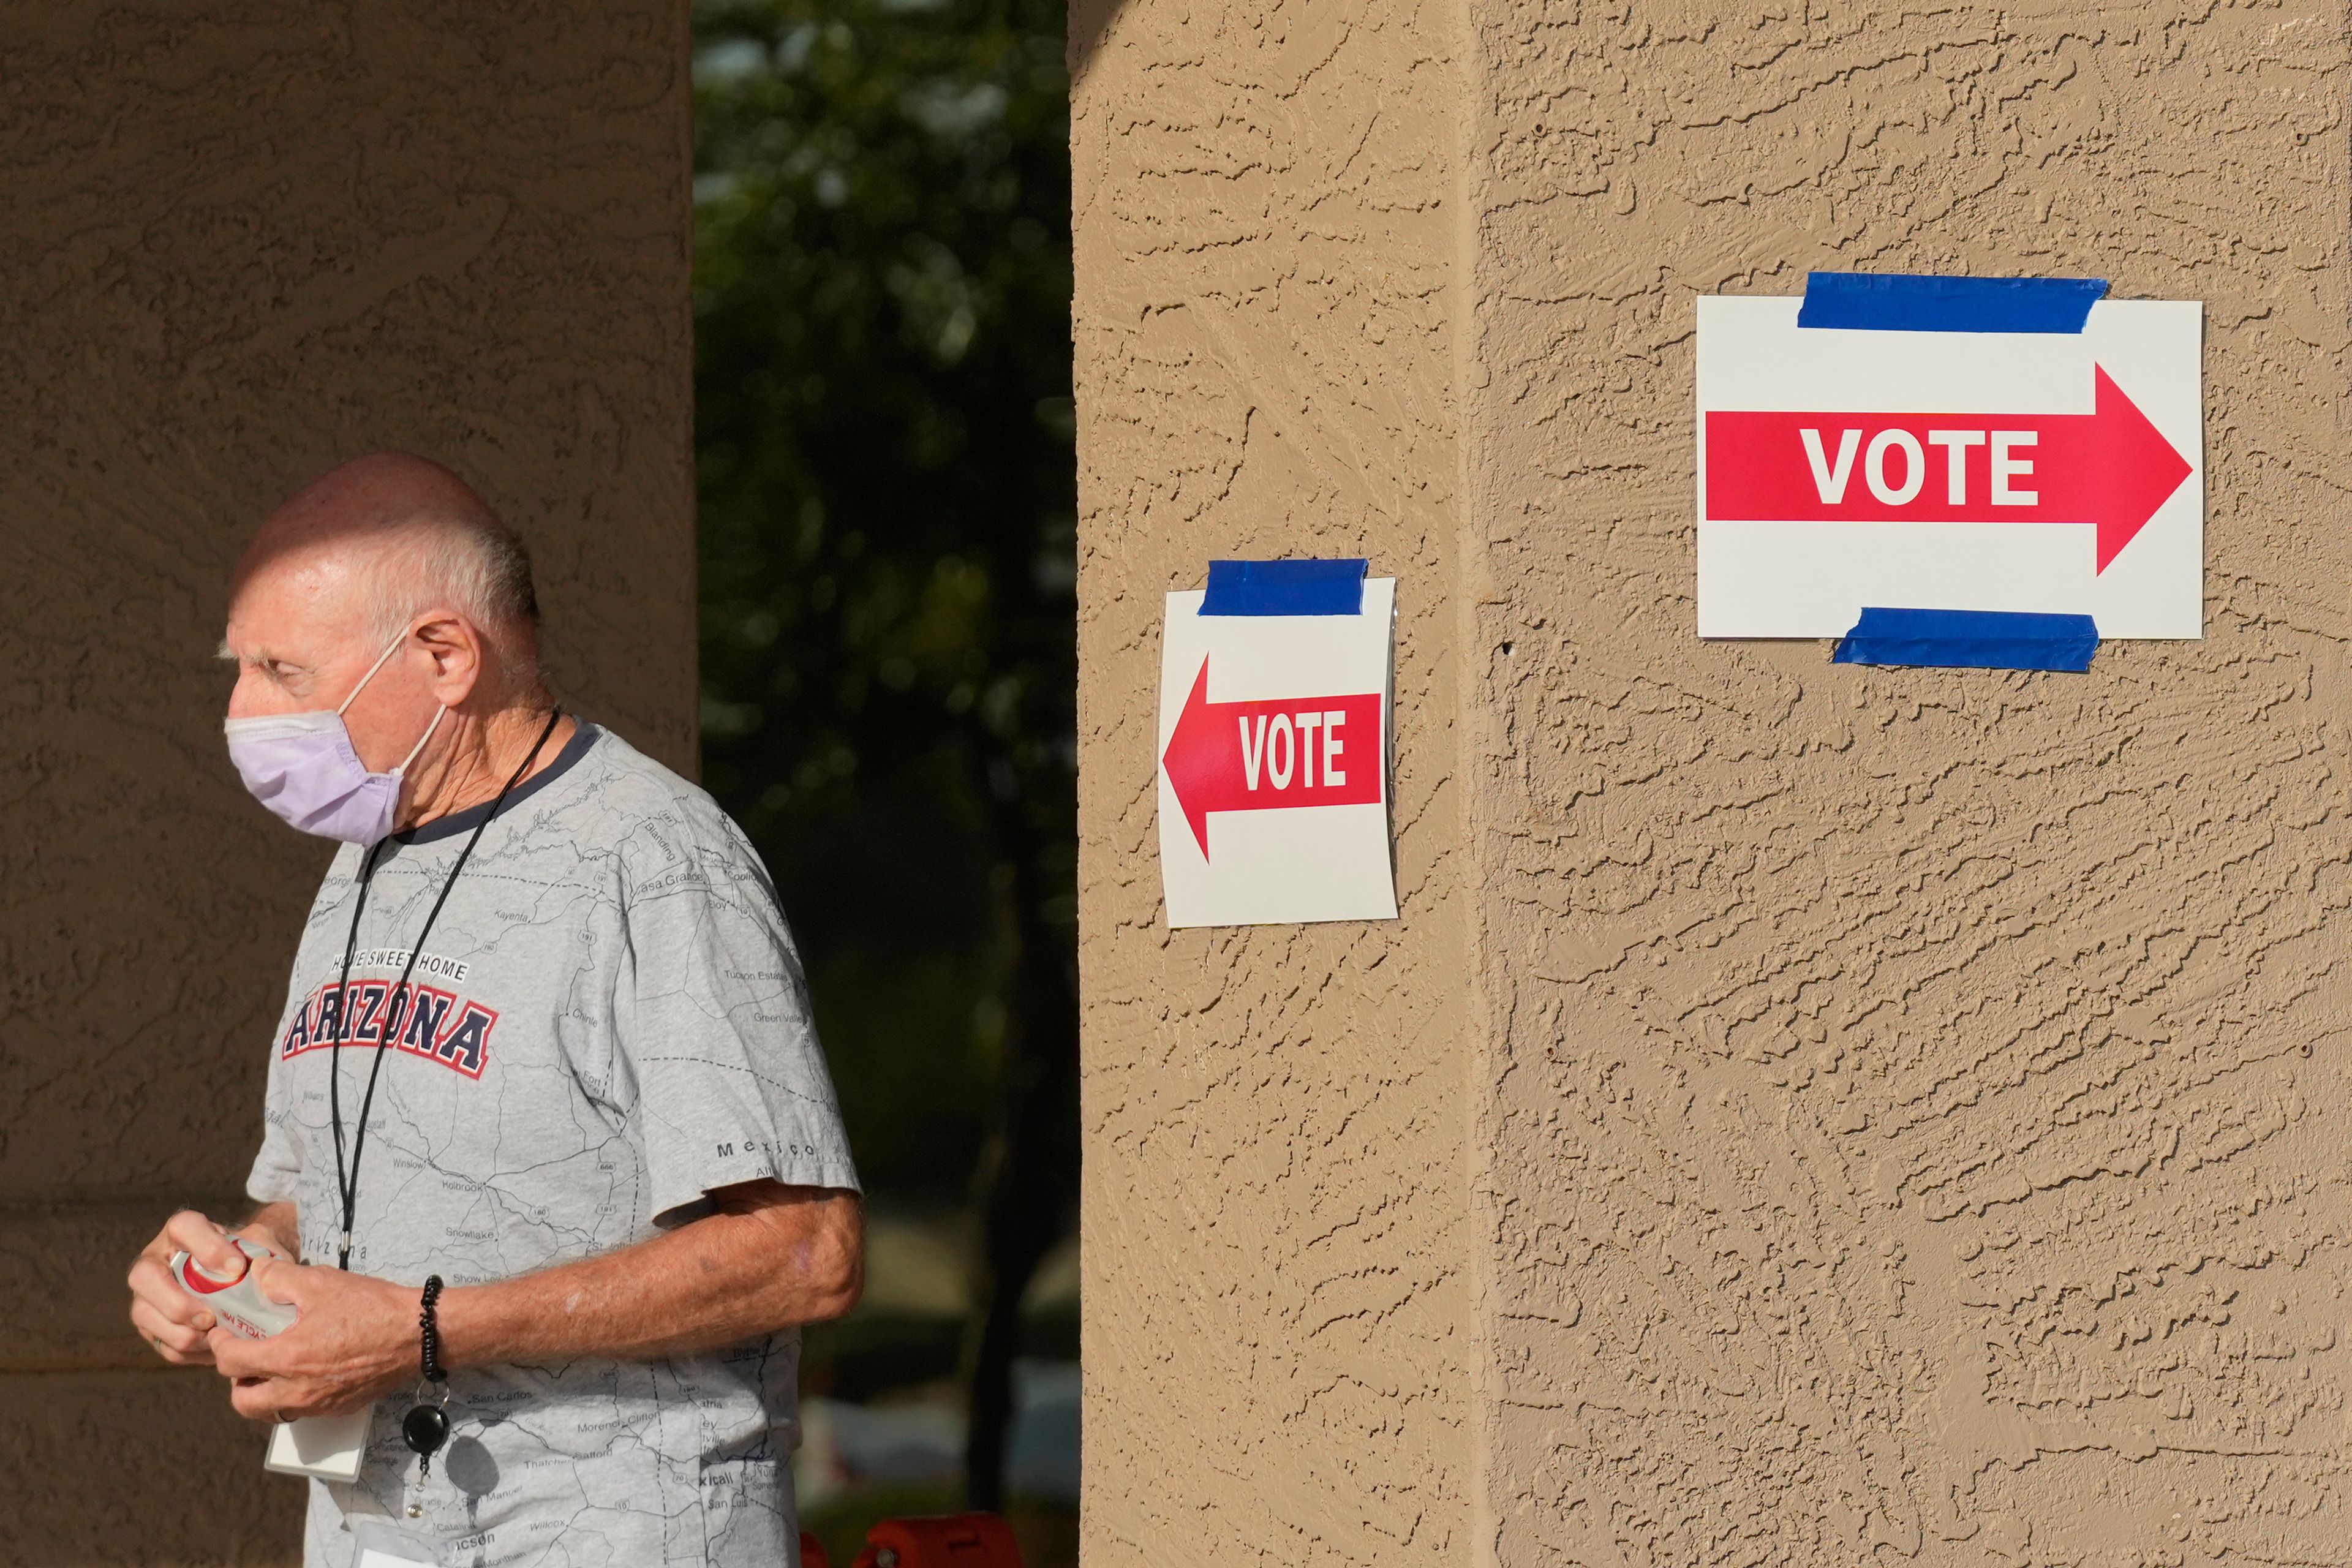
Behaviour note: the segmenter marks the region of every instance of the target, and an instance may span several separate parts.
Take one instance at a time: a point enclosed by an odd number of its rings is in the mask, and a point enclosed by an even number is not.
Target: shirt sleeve
[[[803,973],[772,884],[747,842],[710,806],[714,823],[668,821],[640,836],[625,903],[625,944],[615,976],[614,1019],[620,1056],[635,1089],[626,1121],[649,1173],[651,1215],[657,1224],[682,1219],[714,1189],[756,1180],[856,1191],[858,1185],[832,1084],[812,1019]]]
[[[285,1052],[289,1032],[295,1025],[298,1010],[307,1010],[307,998],[290,994],[271,1048],[265,1091],[263,1138],[247,1181],[247,1194],[258,1205],[296,1201],[302,1167],[302,1146],[290,1121],[287,1099]]]

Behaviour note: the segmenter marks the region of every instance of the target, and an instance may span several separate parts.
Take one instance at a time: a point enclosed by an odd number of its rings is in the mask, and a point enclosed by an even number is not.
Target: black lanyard
[[[357,1123],[352,1136],[348,1176],[345,1170],[345,1139],[340,1106],[340,1050],[343,1042],[353,1037],[349,983],[360,925],[379,851],[389,839],[380,841],[364,851],[352,921],[336,994],[337,1019],[329,1058],[331,1113],[341,1215],[338,1268],[348,1271],[359,1177],[368,1121],[383,1061],[402,1016],[404,995],[430,931],[465,864],[508,795],[531,766],[562,716],[560,707],[552,710],[533,746],[492,802],[487,814],[467,840],[409,952],[400,978],[388,998]]]

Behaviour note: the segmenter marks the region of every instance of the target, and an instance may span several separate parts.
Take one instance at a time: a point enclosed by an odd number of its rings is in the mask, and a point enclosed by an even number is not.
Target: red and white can
[[[224,1278],[202,1267],[185,1251],[175,1252],[168,1264],[173,1276],[184,1290],[203,1302],[220,1323],[240,1336],[256,1340],[267,1339],[292,1326],[299,1317],[295,1307],[269,1300],[257,1287],[253,1263],[282,1256],[265,1244],[242,1237],[230,1238],[248,1261],[236,1276]]]

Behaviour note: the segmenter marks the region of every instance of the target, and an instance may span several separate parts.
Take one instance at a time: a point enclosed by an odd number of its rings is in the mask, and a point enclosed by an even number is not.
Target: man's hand
[[[184,1250],[212,1273],[235,1276],[245,1266],[245,1256],[232,1244],[231,1236],[242,1234],[281,1251],[291,1251],[284,1237],[291,1217],[291,1205],[270,1205],[239,1232],[231,1233],[195,1210],[175,1213],[135,1260],[127,1278],[132,1299],[130,1314],[133,1327],[165,1361],[176,1365],[209,1364],[214,1360],[205,1337],[215,1326],[214,1315],[179,1286],[168,1268],[172,1254]]]
[[[257,1264],[256,1282],[266,1297],[295,1305],[300,1317],[294,1326],[266,1341],[249,1341],[216,1326],[209,1334],[208,1357],[232,1384],[231,1403],[239,1415],[262,1422],[347,1413],[362,1407],[418,1378],[418,1292],[383,1280],[326,1268],[266,1260]]]
[[[628,1247],[498,1283],[450,1289],[441,1296],[442,1363],[450,1369],[591,1356],[641,1360],[736,1345],[784,1327],[837,1317],[856,1304],[863,1283],[863,1223],[856,1194],[760,1181],[711,1192],[712,1213]],[[255,1263],[255,1284],[266,1297],[297,1307],[296,1325],[268,1341],[247,1341],[219,1326],[172,1280],[163,1262],[178,1247],[222,1272],[235,1268],[224,1232],[199,1215],[179,1215],[133,1271],[134,1319],[176,1363],[211,1362],[232,1384],[232,1405],[242,1415],[262,1421],[348,1413],[413,1384],[418,1377],[418,1289],[336,1269],[271,1260]],[[286,1252],[297,1227],[290,1205],[263,1209],[247,1231]]]

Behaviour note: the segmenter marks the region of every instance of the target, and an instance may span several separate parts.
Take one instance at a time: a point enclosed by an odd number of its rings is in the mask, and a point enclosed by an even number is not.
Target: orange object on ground
[[[813,1533],[802,1531],[800,1537],[802,1568],[832,1568],[829,1558],[821,1542]]]
[[[869,1530],[866,1545],[853,1568],[1023,1568],[1016,1539],[1005,1521],[993,1513],[975,1512],[949,1516],[903,1518],[882,1521]]]

